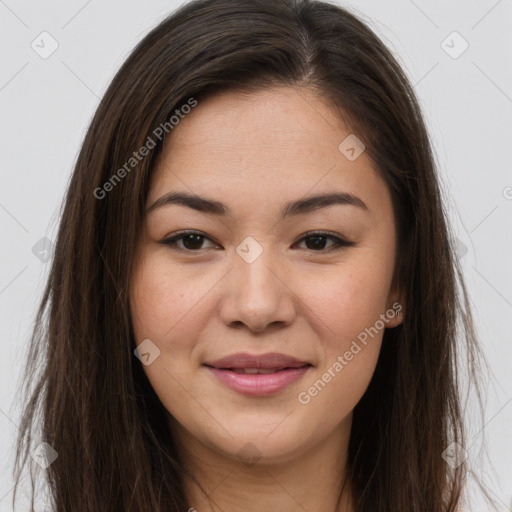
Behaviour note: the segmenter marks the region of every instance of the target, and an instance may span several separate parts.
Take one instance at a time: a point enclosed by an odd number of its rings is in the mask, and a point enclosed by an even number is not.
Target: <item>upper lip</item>
[[[277,353],[268,353],[259,355],[255,355],[246,353],[238,353],[227,356],[214,361],[204,363],[205,365],[217,368],[230,369],[259,368],[264,369],[271,369],[298,368],[311,364],[288,355]]]

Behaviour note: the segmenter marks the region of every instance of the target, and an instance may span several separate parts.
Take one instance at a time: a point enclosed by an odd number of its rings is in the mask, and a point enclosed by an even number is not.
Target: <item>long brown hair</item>
[[[183,489],[184,472],[166,421],[166,413],[133,353],[135,345],[129,310],[128,291],[136,242],[140,231],[151,170],[167,136],[172,136],[171,115],[184,104],[200,103],[210,93],[221,90],[256,90],[276,84],[312,89],[326,99],[365,144],[366,151],[390,189],[399,229],[399,248],[394,281],[406,290],[406,317],[399,327],[385,330],[380,356],[372,381],[354,411],[348,465],[357,511],[446,512],[458,510],[468,470],[465,462],[452,468],[441,456],[451,442],[466,446],[463,413],[457,384],[460,348],[466,352],[470,376],[478,389],[479,350],[461,270],[454,249],[429,137],[414,91],[394,56],[362,20],[347,10],[327,2],[300,0],[198,0],[188,3],[164,20],[138,44],[112,81],[99,106],[87,132],[68,187],[49,277],[31,339],[24,390],[26,401],[19,439],[15,471],[18,481],[26,465],[36,474],[30,454],[44,440],[59,456],[46,470],[45,476],[56,512],[91,511],[185,511],[189,508]],[[151,139],[153,145],[145,157],[137,153]]]

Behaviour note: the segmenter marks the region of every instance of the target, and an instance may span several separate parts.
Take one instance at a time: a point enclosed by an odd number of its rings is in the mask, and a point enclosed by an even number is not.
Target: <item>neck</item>
[[[301,510],[312,512],[353,512],[353,506],[350,482],[346,478],[346,465],[348,442],[350,433],[351,417],[346,422],[342,422],[321,444],[313,446],[300,454],[276,463],[265,462],[263,457],[252,463],[220,452],[200,442],[177,424],[172,424],[172,430],[180,450],[180,458],[183,462],[185,469],[195,477],[197,483],[187,476],[184,481],[185,491],[191,511],[236,512],[243,510],[249,512],[258,512],[262,510],[278,510],[282,512],[294,512]]]

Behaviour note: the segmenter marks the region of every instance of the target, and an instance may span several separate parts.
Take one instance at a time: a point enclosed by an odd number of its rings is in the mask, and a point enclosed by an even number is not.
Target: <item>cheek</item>
[[[211,279],[200,271],[184,273],[176,271],[169,263],[163,254],[156,253],[147,255],[134,273],[132,284],[132,291],[130,303],[133,324],[137,341],[142,338],[153,338],[163,343],[169,338],[175,338],[174,333],[185,328],[194,330],[200,327],[197,323],[197,318],[204,318],[204,298],[211,286]],[[196,322],[190,322],[191,316],[195,316]]]
[[[168,411],[185,420],[188,414],[190,398],[186,390],[192,386],[188,383],[193,381],[193,368],[190,362],[196,346],[196,341],[204,329],[209,313],[205,309],[206,303],[205,296],[212,285],[207,275],[201,279],[202,272],[189,272],[187,276],[173,268],[165,254],[148,251],[141,260],[133,275],[130,299],[130,308],[136,345],[149,338],[158,348],[160,354],[148,365],[143,365],[143,369],[157,395]]]
[[[303,389],[316,403],[316,407],[328,407],[342,404],[349,410],[356,405],[366,389],[373,375],[380,351],[385,325],[391,318],[391,312],[387,311],[387,302],[392,271],[392,258],[385,261],[378,257],[376,252],[369,249],[357,252],[357,258],[347,260],[341,269],[304,281],[302,285],[310,323],[314,323],[321,346],[321,360],[319,364],[320,383],[317,374]]]
[[[346,262],[338,268],[323,274],[318,273],[313,279],[311,275],[303,279],[301,286],[306,304],[309,310],[321,320],[320,324],[325,335],[320,337],[329,341],[333,345],[345,345],[348,340],[357,337],[364,329],[372,326],[386,310],[391,279],[391,263],[379,261],[369,250],[359,252],[356,257]]]
[[[196,364],[200,357],[202,334],[208,330],[208,324],[215,314],[215,303],[211,299],[212,293],[225,272],[207,271],[199,265],[190,265],[186,268],[171,264],[166,250],[147,250],[133,274],[130,301],[132,321],[136,345],[149,338],[158,348],[160,355],[149,365],[144,365],[143,368],[155,391],[169,411],[179,414],[191,398],[186,390],[193,387]]]

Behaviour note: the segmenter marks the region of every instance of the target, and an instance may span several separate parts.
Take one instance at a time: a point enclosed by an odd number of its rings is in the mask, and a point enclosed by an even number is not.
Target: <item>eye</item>
[[[184,231],[173,236],[169,238],[163,240],[159,243],[170,246],[179,250],[191,252],[196,252],[201,249],[203,249],[202,245],[205,240],[211,240],[210,238],[203,234],[199,232],[191,231]],[[180,246],[179,242],[182,242],[182,245]]]
[[[202,249],[215,248],[220,246],[214,244],[211,238],[200,232],[192,231],[183,231],[161,241],[160,243],[178,250],[189,252],[197,252]],[[315,252],[329,252],[344,247],[348,247],[356,245],[356,243],[328,233],[322,232],[309,232],[299,240],[299,242],[306,241],[306,248]],[[203,247],[203,243],[207,240],[213,243],[211,247]],[[326,246],[327,241],[331,241],[331,245]]]
[[[344,247],[350,247],[356,245],[356,243],[328,233],[322,232],[309,232],[299,240],[301,241],[306,241],[307,248],[316,252],[328,252]],[[326,241],[330,241],[333,243],[326,248]]]

